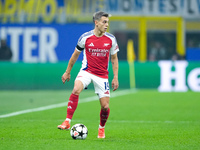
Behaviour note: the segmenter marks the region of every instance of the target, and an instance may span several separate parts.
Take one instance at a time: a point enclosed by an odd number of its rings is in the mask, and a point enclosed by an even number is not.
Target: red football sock
[[[109,116],[110,110],[110,109],[109,107],[107,111],[102,109],[101,108],[100,115],[100,124],[103,128],[105,126],[105,122],[106,123]]]
[[[69,98],[68,106],[67,111],[67,117],[65,118],[72,119],[74,113],[77,107],[78,103],[79,95],[71,94]]]

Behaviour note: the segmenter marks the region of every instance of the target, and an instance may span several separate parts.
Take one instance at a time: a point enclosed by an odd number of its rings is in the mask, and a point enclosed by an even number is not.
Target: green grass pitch
[[[184,93],[160,93],[155,90],[138,90],[129,94],[113,97],[110,101],[110,108],[111,110],[109,119],[106,125],[106,139],[97,139],[97,132],[99,121],[100,104],[99,104],[98,100],[83,103],[79,103],[71,124],[82,123],[86,125],[88,129],[88,137],[84,140],[73,140],[68,131],[62,131],[57,129],[57,125],[64,121],[66,114],[66,106],[61,107],[37,112],[32,112],[5,118],[0,118],[0,149],[5,150],[46,150],[44,149],[53,150],[80,149],[93,150],[104,149],[113,150],[111,149],[126,150],[200,150],[200,93],[191,92],[191,91]],[[0,91],[0,116],[6,114],[17,111],[40,107],[58,103],[67,102],[71,91],[45,91]],[[90,97],[95,95],[93,91],[86,90],[81,93],[80,97],[80,101],[87,97]],[[116,94],[121,91],[117,91],[110,94]]]

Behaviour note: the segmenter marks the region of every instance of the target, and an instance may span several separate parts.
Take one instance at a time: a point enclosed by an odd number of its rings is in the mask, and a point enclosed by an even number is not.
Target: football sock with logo
[[[67,111],[67,115],[66,118],[71,119],[72,119],[74,113],[77,107],[78,103],[79,95],[71,94],[69,98]]]
[[[106,123],[109,116],[110,110],[110,108],[107,109],[109,110],[105,110],[101,109],[100,114],[100,126],[103,127],[105,126],[105,122]]]

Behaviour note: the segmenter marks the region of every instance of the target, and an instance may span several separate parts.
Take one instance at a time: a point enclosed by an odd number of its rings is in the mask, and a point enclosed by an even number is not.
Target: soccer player
[[[108,78],[108,70],[109,58],[111,55],[111,60],[114,77],[113,76],[112,85],[113,91],[117,90],[119,85],[118,80],[118,60],[117,53],[119,50],[117,42],[115,37],[111,34],[106,32],[109,25],[109,14],[104,12],[100,11],[93,14],[93,20],[95,25],[94,30],[84,33],[79,39],[76,47],[69,61],[67,68],[65,72],[62,76],[62,80],[63,84],[67,81],[67,83],[70,79],[70,73],[72,68],[79,56],[82,51],[84,53],[83,57],[82,66],[75,80],[74,87],[71,95],[70,95],[68,103],[66,120],[60,125],[57,125],[58,129],[66,130],[70,130],[70,123],[78,104],[79,95],[83,89],[86,89],[89,84],[93,81],[95,92],[99,98],[101,107],[100,114],[100,122],[98,130],[98,138],[105,138],[105,125],[109,116],[110,110],[109,106],[110,92]]]

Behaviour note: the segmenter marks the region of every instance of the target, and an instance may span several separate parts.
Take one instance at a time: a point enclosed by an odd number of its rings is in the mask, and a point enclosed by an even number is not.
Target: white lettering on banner
[[[38,60],[37,56],[33,56],[32,53],[33,50],[36,50],[37,46],[37,43],[34,41],[32,41],[32,37],[38,35],[38,28],[25,28],[24,33],[24,40],[23,44],[24,48],[22,49],[24,49],[23,58],[24,62],[29,62],[34,63],[38,62]]]
[[[18,62],[19,60],[19,36],[23,33],[23,29],[19,27],[14,27],[12,28],[8,28],[7,30],[7,34],[10,35],[11,39],[11,43],[10,46],[13,54],[12,59],[13,62]]]
[[[196,68],[192,70],[188,76],[188,84],[192,91],[200,92],[200,78],[197,77],[200,76],[200,68]]]
[[[190,18],[192,17],[196,18],[200,18],[200,0],[122,0],[106,0],[106,4],[104,9],[108,11],[107,12],[112,14],[113,15],[133,15],[138,16],[136,15],[151,16],[164,16],[162,15],[171,16],[182,16],[186,18]]]
[[[2,27],[0,31],[0,39],[6,39],[6,34],[7,36],[6,32],[6,28],[4,27]]]
[[[161,92],[172,92],[170,91],[184,92],[188,90],[188,88],[186,85],[186,69],[188,65],[188,62],[186,61],[174,61],[176,62],[170,61],[159,61],[158,64],[161,70],[160,75],[160,85],[157,89]],[[189,72],[187,81],[189,88],[193,91],[200,92],[200,68],[195,68]],[[173,87],[172,83],[172,79],[173,80],[175,81],[175,85]],[[172,71],[172,67],[176,68],[175,69],[175,71]]]
[[[12,23],[20,21],[21,22],[39,22],[39,20],[48,23],[55,21],[61,21],[61,22],[66,20],[68,22],[72,21],[78,17],[86,16],[93,13],[98,10],[103,10],[115,16],[163,16],[173,16],[187,18],[191,19],[192,18],[200,18],[200,0],[0,0],[0,6],[1,18],[0,18],[3,23],[8,23],[8,22]]]
[[[40,42],[41,42],[40,46],[39,50],[40,48],[40,62],[47,62],[47,58],[49,58],[50,62],[54,62],[53,63],[57,62],[57,58],[56,56],[55,49],[58,43],[58,35],[56,31],[52,28],[43,28],[40,33]]]
[[[55,50],[58,44],[58,35],[57,31],[53,28],[46,27],[41,28],[33,27],[24,27],[26,28],[20,27],[3,27],[1,28],[0,29],[0,37],[6,37],[10,36],[10,46],[13,54],[12,61],[13,62],[17,62],[21,59],[19,59],[20,55],[20,51],[22,48],[22,59],[24,62],[35,63],[40,62],[44,63],[48,61],[53,63],[58,61],[57,56]],[[22,43],[22,45],[19,44]]]
[[[187,81],[185,80],[186,74],[186,68],[188,64],[187,61],[174,61],[176,62],[168,61],[159,61],[158,65],[160,66],[161,70],[161,84],[158,89],[159,91],[163,91],[167,92],[172,91],[176,91],[183,92],[188,90],[188,89],[185,82]],[[175,80],[175,84],[174,87],[172,86],[171,81],[174,80]],[[171,71],[173,65],[174,63],[175,71]]]

